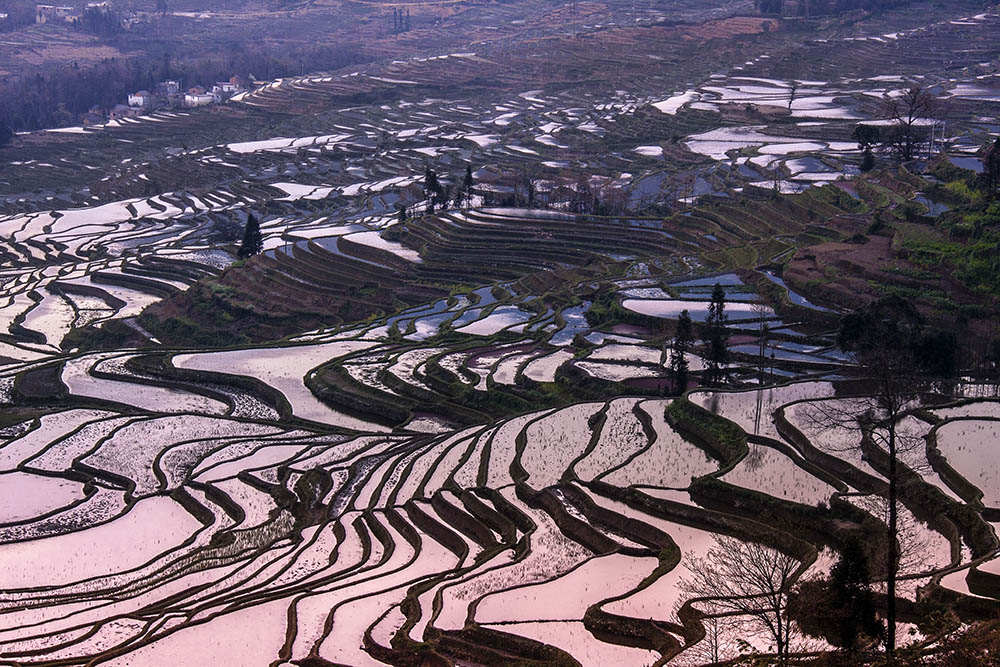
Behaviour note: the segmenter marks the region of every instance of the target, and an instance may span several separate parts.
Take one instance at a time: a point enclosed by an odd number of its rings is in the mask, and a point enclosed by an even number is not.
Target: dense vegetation
[[[13,78],[0,82],[0,123],[4,122],[16,132],[76,124],[80,117],[96,105],[104,111],[124,102],[128,95],[142,89],[152,90],[157,82],[167,79],[178,79],[184,88],[199,85],[207,87],[218,81],[226,81],[235,75],[247,79],[254,76],[270,79],[310,71],[335,69],[364,62],[368,59],[355,45],[339,44],[324,44],[294,49],[275,49],[260,45],[248,45],[223,54],[173,59],[168,56],[155,60],[147,58],[112,58],[91,67],[80,67],[74,63],[26,78]]]

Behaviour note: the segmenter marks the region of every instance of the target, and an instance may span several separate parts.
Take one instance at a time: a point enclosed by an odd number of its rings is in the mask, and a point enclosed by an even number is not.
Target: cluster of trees
[[[560,185],[550,190],[539,190],[536,182],[540,179],[533,169],[526,167],[518,172],[507,175],[499,181],[497,189],[482,187],[476,194],[480,196],[483,205],[506,207],[556,209],[584,215],[609,216],[620,216],[635,210],[649,207],[648,202],[639,202],[636,207],[630,207],[629,194],[612,179],[594,177],[582,173],[575,183]],[[469,206],[472,199],[472,172],[468,169],[464,179],[440,179],[429,166],[425,171],[423,193],[432,210],[453,202],[456,207]],[[427,183],[434,187],[428,188]]]
[[[729,336],[728,317],[725,311],[726,294],[724,288],[717,282],[713,289],[706,319],[701,328],[701,338],[704,345],[706,366],[702,376],[702,383],[707,386],[717,386],[725,383],[728,374],[727,367],[729,356],[727,347]],[[694,329],[692,319],[688,310],[684,308],[678,317],[669,354],[669,367],[674,393],[681,394],[687,389],[689,374],[689,363],[686,356],[692,349],[694,344]],[[666,348],[662,354],[666,357]]]
[[[123,32],[125,28],[121,13],[111,7],[87,7],[79,18],[73,22],[73,28],[104,38],[110,38]]]
[[[428,166],[425,170],[424,181],[422,185],[422,189],[427,205],[427,213],[433,213],[437,208],[445,207],[452,201],[457,208],[470,207],[473,197],[473,187],[475,183],[472,171],[471,165],[467,165],[464,175],[460,181],[453,185],[442,182],[435,171]],[[405,206],[400,207],[400,219],[405,221],[406,215]]]
[[[677,395],[683,394],[687,389],[688,385],[689,363],[686,356],[690,351],[693,343],[693,329],[692,320],[688,310],[684,309],[679,315],[676,326],[670,354],[669,365],[674,391]]]
[[[13,31],[34,24],[36,20],[36,0],[8,0],[4,3],[2,11],[8,14],[8,18],[0,26],[0,30],[6,30]]]
[[[410,15],[409,8],[406,8],[405,15],[402,10],[395,8],[393,10],[393,34],[398,34],[409,31],[411,27]]]
[[[681,586],[710,617],[709,632],[718,631],[718,623],[736,623],[735,631],[762,635],[773,643],[777,665],[788,665],[794,635],[800,631],[825,638],[841,649],[840,654],[818,664],[855,665],[879,663],[872,652],[881,646],[889,664],[996,664],[997,631],[974,649],[958,639],[926,663],[923,655],[914,657],[897,653],[896,587],[907,539],[901,527],[898,501],[903,468],[900,458],[909,446],[923,448],[922,438],[907,435],[902,425],[908,411],[919,405],[919,396],[944,378],[953,377],[957,370],[958,344],[954,334],[930,327],[912,303],[900,297],[890,295],[842,319],[837,343],[867,376],[867,394],[848,401],[816,401],[816,424],[850,428],[857,433],[857,443],[844,446],[859,451],[888,481],[884,497],[886,557],[877,558],[858,541],[849,539],[838,546],[839,558],[828,578],[795,583],[793,575],[800,563],[791,555],[771,546],[724,536],[715,536],[715,546],[704,559],[694,559],[688,566],[690,573]],[[872,587],[873,578],[886,582],[885,606],[878,604]],[[973,654],[990,660],[962,662],[963,658]],[[727,660],[732,655],[714,655],[712,662]],[[714,641],[711,646],[725,646],[726,642]],[[773,664],[770,659],[752,664]],[[871,447],[881,452],[873,457]]]
[[[276,51],[263,46],[236,49],[228,53],[173,62],[167,53],[158,58],[107,59],[91,67],[81,67],[74,63],[57,67],[29,76],[0,81],[0,123],[4,122],[14,131],[27,131],[74,124],[95,105],[106,110],[125,101],[128,94],[143,89],[151,89],[159,80],[176,79],[191,85],[209,85],[236,75],[246,78],[255,76],[267,79],[298,74],[305,70],[312,71],[338,68],[363,62],[367,59],[356,45],[317,45],[301,49]]]
[[[933,148],[935,128],[933,116],[935,108],[935,99],[924,87],[912,86],[899,95],[886,98],[882,104],[882,114],[889,123],[882,125],[860,124],[855,127],[852,135],[862,152],[861,171],[866,172],[874,167],[876,151],[891,157],[898,163],[906,162],[918,158],[925,150],[929,153]]]

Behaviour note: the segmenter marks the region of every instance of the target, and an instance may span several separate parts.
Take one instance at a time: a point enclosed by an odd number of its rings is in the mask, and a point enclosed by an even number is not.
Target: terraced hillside
[[[226,320],[244,298],[256,311],[296,307],[292,295],[315,296],[318,322],[325,303],[359,304],[388,313],[359,324],[331,324],[266,345],[208,350],[183,344],[69,354],[25,339],[57,319],[27,314],[3,374],[3,483],[17,489],[3,525],[2,658],[22,664],[158,664],[209,659],[247,664],[409,664],[416,659],[451,664],[652,664],[694,661],[718,605],[684,592],[692,570],[726,536],[761,542],[795,560],[794,581],[826,576],[840,546],[863,534],[872,563],[884,556],[881,527],[886,469],[877,449],[850,457],[843,446],[861,434],[815,427],[814,411],[851,403],[850,387],[835,384],[851,367],[822,330],[836,323],[836,305],[810,303],[762,265],[815,238],[852,233],[868,203],[831,184],[799,195],[722,200],[670,221],[584,217],[549,211],[493,208],[448,210],[377,230],[346,222],[327,244],[322,221],[301,222],[284,233],[316,232],[196,284],[215,294],[243,290],[216,302],[214,320]],[[991,477],[975,464],[990,443],[997,402],[961,397],[981,389],[963,385],[906,418],[907,437],[927,439],[905,462],[905,535],[912,557],[902,570],[901,603],[918,642],[936,641],[919,600],[947,600],[966,624],[996,613],[993,562],[1000,552],[992,527]],[[671,321],[685,308],[700,322],[715,284],[726,290],[734,385],[767,381],[771,388],[746,391],[697,390],[677,399],[664,352]],[[147,290],[164,275],[121,272],[123,289]],[[91,294],[55,292],[52,296],[93,301],[116,285],[92,278]],[[151,308],[138,322],[154,325],[152,313],[194,299],[190,289]],[[707,263],[749,267],[730,274],[699,276]],[[183,267],[168,254],[135,267]],[[703,364],[697,347],[688,360],[696,382]],[[127,317],[111,303],[95,317]],[[63,218],[50,219],[39,229],[54,234]],[[808,226],[808,209],[827,223]],[[366,293],[361,270],[378,289]],[[762,360],[758,338],[769,327]],[[139,338],[151,334],[130,319]],[[877,199],[876,185],[858,191]]]
[[[340,664],[406,664],[415,658],[478,663],[652,664],[691,654],[705,633],[699,607],[677,584],[720,534],[762,542],[796,559],[796,578],[827,574],[834,550],[852,535],[863,535],[877,559],[880,516],[869,501],[885,494],[883,458],[845,458],[842,446],[856,434],[815,429],[813,407],[851,401],[828,381],[814,380],[743,392],[697,391],[674,401],[623,388],[626,398],[579,400],[572,393],[601,383],[602,395],[620,378],[662,375],[658,352],[633,334],[585,334],[597,347],[578,360],[522,339],[546,319],[499,309],[465,325],[439,303],[387,324],[417,341],[437,315],[453,320],[452,340],[485,337],[481,344],[383,343],[376,327],[304,337],[295,347],[172,354],[102,353],[22,369],[11,392],[22,407],[5,413],[3,482],[19,489],[8,508],[3,549],[3,657],[21,664],[79,663],[142,664],[213,659],[254,665],[311,659]],[[952,599],[966,622],[995,613],[997,541],[990,526],[992,480],[976,462],[990,444],[997,402],[966,400],[916,411],[906,422],[907,435],[928,440],[906,463],[905,515],[920,556],[903,570],[902,599]],[[472,415],[473,398],[440,416],[416,410],[403,428],[391,431],[369,420],[391,414],[379,405],[365,413],[328,406],[310,382],[328,375],[325,361],[396,407],[433,396],[438,406],[456,385],[489,397],[484,413],[539,389],[563,393],[569,404],[498,419]],[[838,367],[820,351],[797,366]],[[905,619],[922,627],[920,607],[911,605]],[[465,409],[469,426],[449,425]],[[510,336],[483,337],[503,325]],[[64,408],[43,407],[59,395]]]
[[[753,545],[784,568],[783,593],[809,591],[859,542],[879,611],[886,606],[888,455],[857,419],[873,407],[855,359],[836,345],[841,316],[886,293],[911,297],[928,320],[986,346],[995,324],[997,296],[961,270],[996,223],[978,191],[979,146],[996,132],[999,16],[923,6],[851,23],[823,20],[805,28],[758,17],[713,16],[696,24],[663,25],[599,6],[577,3],[575,39],[540,26],[509,31],[518,36],[383,59],[369,66],[270,82],[229,105],[202,112],[162,112],[92,128],[70,128],[17,138],[0,180],[0,494],[0,663],[16,665],[692,665],[736,658],[740,645],[776,660],[773,637],[734,603],[751,596],[697,590],[696,578],[727,544]],[[990,461],[1000,416],[994,369],[985,358],[908,402],[901,416],[899,644],[945,655],[956,635],[998,616],[1000,492]],[[914,82],[931,88],[946,129],[934,159],[857,174],[856,122],[880,120],[880,101]],[[836,633],[792,603],[792,653],[805,662],[838,647]],[[712,294],[725,296],[727,360],[710,372]],[[685,379],[671,359],[681,313],[694,321]],[[250,216],[259,222],[264,251],[244,260],[235,257]],[[446,202],[431,200],[427,169],[451,192]]]

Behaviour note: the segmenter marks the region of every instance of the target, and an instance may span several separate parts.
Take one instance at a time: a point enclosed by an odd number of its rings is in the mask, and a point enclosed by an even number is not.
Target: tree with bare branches
[[[898,95],[886,97],[883,103],[883,113],[891,122],[890,128],[883,136],[884,145],[893,153],[900,162],[906,162],[915,159],[928,134],[927,125],[931,124],[935,105],[935,97],[921,86],[912,86]]]
[[[957,344],[954,337],[939,331],[928,332],[923,318],[912,303],[900,297],[890,296],[871,303],[862,311],[848,315],[843,319],[838,336],[838,345],[862,371],[867,388],[866,395],[846,400],[818,401],[812,404],[809,416],[817,434],[831,436],[833,429],[849,429],[858,437],[844,439],[841,448],[860,452],[861,458],[884,468],[881,472],[887,481],[884,509],[887,550],[885,558],[886,594],[886,653],[892,661],[896,645],[896,597],[901,558],[900,543],[902,535],[899,516],[898,490],[904,457],[923,448],[923,440],[904,427],[904,421],[910,411],[919,405],[919,396],[935,378],[948,375],[955,368]]]
[[[740,623],[743,631],[766,637],[773,645],[779,666],[787,665],[795,626],[787,610],[788,600],[800,563],[796,558],[763,544],[722,535],[712,535],[715,543],[704,558],[693,558],[688,565],[690,575],[679,582],[682,591],[692,597],[695,605],[703,604],[708,615]]]

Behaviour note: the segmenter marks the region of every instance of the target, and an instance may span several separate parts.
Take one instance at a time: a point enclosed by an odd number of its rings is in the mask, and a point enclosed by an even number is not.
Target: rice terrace
[[[437,0],[391,3],[380,0],[112,0],[73,8],[0,1],[0,665],[229,666],[443,666],[866,665],[1000,666],[1000,7],[981,0]]]

